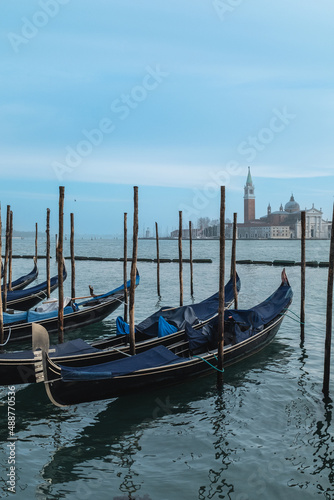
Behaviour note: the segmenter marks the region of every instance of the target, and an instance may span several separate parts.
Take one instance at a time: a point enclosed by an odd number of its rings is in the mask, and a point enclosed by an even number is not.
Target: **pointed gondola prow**
[[[281,274],[282,285],[283,284],[288,284],[286,285],[290,286],[287,276],[285,269],[284,267]]]

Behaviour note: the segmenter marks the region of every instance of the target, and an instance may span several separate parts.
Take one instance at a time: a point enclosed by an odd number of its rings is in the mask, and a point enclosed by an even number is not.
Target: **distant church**
[[[270,202],[267,209],[267,214],[259,219],[255,219],[255,188],[251,176],[250,167],[248,167],[248,174],[244,190],[244,224],[238,224],[238,239],[264,239],[281,238],[288,239],[301,237],[301,213],[300,206],[295,200],[293,194],[283,208],[282,203],[278,211],[272,212]],[[306,238],[313,239],[330,239],[331,223],[322,219],[323,211],[316,209],[313,204],[311,209],[305,209],[306,217]]]

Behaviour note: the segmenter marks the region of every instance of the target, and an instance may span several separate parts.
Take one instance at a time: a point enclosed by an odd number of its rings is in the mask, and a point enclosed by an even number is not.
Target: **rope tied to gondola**
[[[289,312],[290,312],[295,315],[298,319],[292,318],[294,317],[288,316],[290,315],[286,313],[288,312],[286,312],[280,313],[280,316],[285,316],[294,321],[295,321],[300,324],[306,324],[300,321],[300,317],[295,313],[294,312],[289,310]],[[285,310],[287,311],[287,309]]]
[[[9,328],[9,332],[6,340],[3,344],[0,344],[0,347],[3,347],[9,342],[11,334],[11,328]]]
[[[201,358],[203,357],[197,355],[193,355],[193,357],[200,359],[203,361],[204,361],[213,368],[218,371],[222,373],[224,372],[224,369],[220,370],[220,369],[213,365],[208,361],[204,358]],[[218,361],[217,357],[214,355],[213,355],[216,360]]]
[[[297,314],[290,309],[288,308],[283,308],[283,310],[288,311],[290,313],[294,315],[299,319],[301,318],[297,315],[299,314]]]

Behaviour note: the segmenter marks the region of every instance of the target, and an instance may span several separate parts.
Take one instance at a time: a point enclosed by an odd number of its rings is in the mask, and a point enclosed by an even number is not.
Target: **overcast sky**
[[[12,206],[16,229],[33,230],[35,221],[44,226],[46,207],[51,207],[53,228],[56,233],[58,186],[65,185],[65,215],[67,227],[70,212],[74,211],[78,233],[122,233],[123,212],[132,213],[133,185],[139,185],[140,231],[158,221],[162,234],[178,226],[178,210],[183,210],[185,222],[205,216],[217,219],[219,212],[219,185],[226,184],[228,218],[237,210],[239,221],[243,221],[243,189],[250,164],[255,188],[257,217],[264,215],[269,201],[274,211],[293,194],[302,208],[322,208],[325,218],[331,218],[334,189],[333,151],[334,105],[333,79],[334,5],[331,0],[251,0],[140,0],[23,0],[2,0],[0,4],[0,145],[0,197],[3,215],[7,204]]]

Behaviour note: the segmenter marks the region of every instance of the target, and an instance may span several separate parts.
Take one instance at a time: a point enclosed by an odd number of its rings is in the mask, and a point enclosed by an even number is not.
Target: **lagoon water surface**
[[[8,388],[0,388],[1,436],[1,497],[23,499],[176,500],[215,499],[249,500],[281,500],[334,499],[334,433],[332,401],[325,403],[322,394],[327,278],[327,268],[307,268],[305,344],[300,346],[300,327],[297,318],[300,306],[300,267],[287,267],[287,273],[294,292],[294,298],[289,315],[284,321],[273,343],[264,350],[246,361],[226,369],[222,394],[216,391],[216,373],[182,385],[116,399],[80,405],[62,409],[53,406],[47,398],[42,384],[16,386],[15,394],[15,494],[8,490],[10,443],[7,414]],[[156,295],[156,264],[142,262],[138,266],[142,281],[136,291],[135,316],[138,322],[162,305],[178,305],[178,263],[161,264],[161,300]],[[241,280],[239,308],[247,308],[265,299],[279,285],[281,268],[272,266],[239,265],[237,269]],[[76,295],[87,295],[89,283],[96,293],[112,289],[122,282],[122,263],[78,261],[76,265]],[[203,299],[218,290],[218,275],[219,243],[215,241],[194,241],[193,258],[212,258],[213,264],[194,264],[195,302]],[[270,260],[279,259],[300,260],[300,241],[237,241],[237,259]],[[122,240],[76,240],[76,255],[122,257]],[[67,338],[81,337],[88,340],[109,335],[115,328],[115,317],[123,313],[122,306],[101,324],[70,334]],[[306,241],[306,260],[328,261],[329,241]],[[177,241],[167,240],[160,243],[160,257],[178,258]],[[14,240],[13,254],[33,254],[34,239]],[[152,240],[139,240],[139,257],[154,257],[156,243]],[[32,269],[32,261],[21,259],[13,261],[13,279]],[[184,264],[184,302],[190,304],[189,264]],[[45,280],[45,261],[39,260],[39,283]],[[227,242],[226,261],[229,267],[231,241]],[[70,271],[65,286],[65,295],[70,293]],[[188,257],[188,242],[183,242],[184,257]],[[334,392],[333,373],[330,385],[331,397]],[[40,253],[44,252],[45,243],[40,241]],[[54,261],[51,266],[52,274],[57,274]]]

